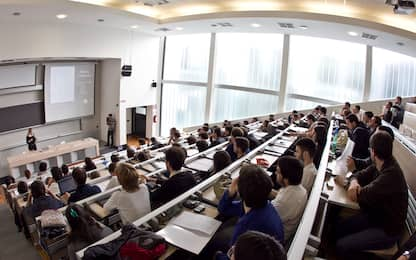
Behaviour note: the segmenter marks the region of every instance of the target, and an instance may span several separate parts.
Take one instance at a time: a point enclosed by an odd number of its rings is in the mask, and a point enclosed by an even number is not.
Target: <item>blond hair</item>
[[[139,189],[139,178],[140,178],[139,174],[136,170],[131,164],[123,163],[118,163],[115,172],[116,175],[120,184],[121,184],[122,188],[128,192],[133,192]]]

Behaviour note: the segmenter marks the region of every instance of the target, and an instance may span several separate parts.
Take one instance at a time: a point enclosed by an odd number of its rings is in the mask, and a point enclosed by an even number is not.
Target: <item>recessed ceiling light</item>
[[[63,19],[67,18],[67,15],[65,14],[59,14],[55,16],[59,19]]]
[[[305,25],[301,25],[300,27],[299,25],[299,29],[303,30],[307,30],[308,28],[309,27]]]
[[[262,26],[261,25],[257,23],[253,23],[252,22],[251,27],[257,28]]]
[[[181,27],[176,27],[176,28],[177,31],[181,31],[185,28]]]
[[[400,46],[404,46],[405,44],[402,42],[397,42],[396,44]]]
[[[20,16],[22,14],[19,12],[13,12],[12,15],[16,16]]]
[[[104,22],[105,20],[101,18],[96,20],[99,22]]]
[[[358,36],[358,33],[353,31],[352,31],[351,31],[347,33],[351,36],[355,36],[353,37]]]
[[[140,26],[136,25],[131,25],[130,28],[132,29],[136,29]]]

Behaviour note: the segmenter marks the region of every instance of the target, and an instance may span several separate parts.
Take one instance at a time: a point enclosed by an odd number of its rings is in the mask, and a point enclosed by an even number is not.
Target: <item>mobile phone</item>
[[[192,210],[197,213],[202,213],[205,209],[206,208],[202,205],[200,205],[194,209]]]

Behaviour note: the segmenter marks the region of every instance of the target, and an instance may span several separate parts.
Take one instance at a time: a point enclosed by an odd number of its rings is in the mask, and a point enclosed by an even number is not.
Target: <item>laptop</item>
[[[67,192],[70,193],[74,192],[76,190],[77,186],[72,176],[70,175],[71,176],[67,176],[58,181],[58,184],[61,194],[63,194]]]

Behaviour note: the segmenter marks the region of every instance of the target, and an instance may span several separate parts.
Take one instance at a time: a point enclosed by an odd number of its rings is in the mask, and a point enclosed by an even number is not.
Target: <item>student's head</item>
[[[111,173],[109,174],[115,175],[115,169],[117,164],[115,163],[110,163],[109,167],[108,165],[108,171]]]
[[[51,168],[51,172],[53,179],[57,182],[61,179],[63,178],[62,170],[59,167],[55,166]]]
[[[239,173],[238,185],[238,191],[242,200],[247,207],[252,208],[260,208],[264,207],[267,203],[269,194],[272,188],[272,182],[269,176],[259,167],[255,165],[248,165],[242,167]]]
[[[206,132],[200,132],[199,134],[199,138],[203,140],[208,140],[209,138],[208,133]]]
[[[55,180],[51,177],[47,177],[44,182],[44,184],[48,186],[49,185],[54,182],[52,181]]]
[[[182,167],[184,163],[186,155],[185,154],[183,149],[179,147],[173,146],[172,147],[167,150],[166,150],[165,154],[166,166],[169,171],[169,172],[174,171],[179,171]]]
[[[158,141],[157,140],[155,137],[151,137],[150,140],[152,144]]]
[[[345,102],[344,107],[345,108],[346,108],[350,109],[351,105],[350,102]]]
[[[365,111],[367,112],[364,112],[363,118],[363,122],[366,124],[370,124],[369,123],[371,119],[374,115],[373,112],[369,111]]]
[[[235,139],[236,137],[240,137],[244,136],[244,134],[243,130],[239,127],[233,127],[231,133],[231,137],[230,142],[234,144]]]
[[[111,160],[111,162],[116,163],[120,161],[120,158],[118,153],[113,153],[110,158]]]
[[[116,174],[119,182],[123,189],[128,192],[133,192],[138,190],[139,188],[139,175],[135,168],[131,165],[126,163],[119,163],[116,168],[115,171]]]
[[[32,134],[32,128],[28,128],[28,134]]]
[[[146,144],[146,139],[144,138],[139,138],[138,141],[139,145],[141,146]]]
[[[214,154],[213,161],[214,172],[218,172],[224,169],[230,165],[231,163],[231,158],[229,154],[225,151],[219,151]]]
[[[7,187],[11,186],[10,185],[15,183],[15,179],[14,177],[9,175],[10,176],[7,176],[5,177],[4,182],[6,186]]]
[[[190,145],[195,144],[197,140],[195,136],[193,135],[191,135],[187,137],[187,143]]]
[[[274,121],[274,116],[275,115],[271,114],[269,116],[269,121]]]
[[[247,150],[249,147],[249,142],[247,138],[243,137],[236,137],[235,140],[233,149],[234,151],[237,155],[238,156],[244,155]]]
[[[311,115],[313,114],[308,114],[306,117],[307,121],[309,126],[311,126],[316,120],[315,116]]]
[[[40,173],[41,172],[45,172],[47,169],[47,163],[42,161],[41,163],[40,161],[39,168]]]
[[[386,161],[392,159],[393,140],[391,136],[387,132],[383,131],[378,131],[380,132],[376,132],[370,139],[371,157],[371,159],[374,161],[378,160],[382,161]]]
[[[95,179],[100,177],[100,173],[98,171],[94,171],[90,173],[89,176],[90,179]]]
[[[130,147],[128,147],[127,150],[127,158],[133,158],[135,155],[135,149],[134,149]]]
[[[345,107],[342,111],[342,115],[345,119],[348,115],[352,114],[351,113],[350,109],[346,108]]]
[[[215,129],[214,127],[213,136],[216,140],[217,139],[221,137],[222,137],[222,133],[221,128],[217,127]]]
[[[112,114],[108,114],[109,117],[112,117]]]
[[[149,155],[145,152],[141,151],[143,152],[140,152],[135,155],[135,159],[139,161],[139,162],[143,162],[148,160],[149,159]]]
[[[177,131],[178,130],[174,127],[173,126],[170,130],[170,136],[173,137],[174,135]]]
[[[375,129],[382,124],[382,120],[381,117],[377,116],[373,116],[369,122],[368,126],[371,128],[374,128]]]
[[[269,121],[268,120],[264,120],[262,125],[264,126],[262,127],[267,127],[269,125]]]
[[[352,112],[356,114],[359,113],[361,108],[360,105],[355,105],[352,110]]]
[[[69,175],[69,169],[67,165],[65,164],[64,163],[61,167],[61,170],[64,176],[65,174],[65,177],[68,173]]]
[[[87,166],[94,165],[95,165],[91,158],[89,157],[85,157],[84,161]]]
[[[385,132],[389,134],[394,141],[394,133],[392,129],[390,127],[381,125],[379,127],[378,125],[376,132]]]
[[[40,181],[34,181],[30,186],[31,193],[33,198],[35,199],[45,195],[46,192],[44,184]]]
[[[24,174],[27,179],[30,179],[31,177],[31,171],[29,169],[25,169]]]
[[[27,192],[28,192],[28,187],[27,183],[23,181],[19,181],[17,184],[17,190],[19,194],[23,194]]]
[[[301,138],[303,139],[299,139],[296,143],[295,150],[295,154],[296,158],[302,161],[309,160],[313,160],[316,150],[316,145],[314,141],[312,139],[308,138]]]
[[[228,125],[226,126],[225,127],[225,131],[224,135],[226,136],[230,136],[233,128],[233,127]]]
[[[402,97],[401,96],[397,96],[395,99],[395,104],[401,104],[402,102]]]
[[[180,138],[181,136],[180,132],[178,131],[176,131],[173,135],[173,136],[176,140]]]
[[[260,232],[254,231],[247,231],[238,238],[234,246],[231,250],[230,260],[251,260],[255,259],[268,260],[287,260],[286,252],[281,244],[277,240],[270,236],[266,234]]]
[[[314,140],[316,144],[322,146],[325,144],[326,140],[327,129],[326,127],[321,125],[318,125],[314,127],[312,133],[312,139]]]
[[[385,108],[389,110],[390,108],[391,110],[391,108],[393,105],[394,104],[390,101],[386,103]]]
[[[356,128],[359,122],[358,118],[355,114],[351,114],[346,117],[346,122],[347,126],[349,129],[353,129]]]
[[[78,186],[85,184],[86,182],[87,177],[86,172],[84,168],[77,167],[75,168],[74,168],[72,172],[72,176],[74,180]]]
[[[315,114],[319,114],[320,112],[320,107],[322,106],[319,105],[317,106],[313,109],[313,113]]]
[[[325,116],[326,116],[327,110],[327,108],[325,107],[320,107],[320,115]]]
[[[96,241],[101,237],[100,230],[101,227],[96,222],[89,213],[89,212],[79,205],[71,203],[66,207],[65,215],[71,228],[70,241],[76,241],[80,240],[85,242],[92,243]]]
[[[283,156],[278,159],[278,167],[276,168],[276,172],[277,180],[281,185],[285,187],[289,185],[298,185],[301,183],[303,174],[303,166],[301,162],[295,157],[291,156]]]
[[[196,146],[198,150],[198,152],[202,152],[208,149],[209,147],[208,143],[206,143],[208,142],[204,140],[200,140],[196,142]]]

